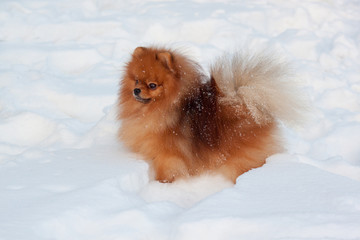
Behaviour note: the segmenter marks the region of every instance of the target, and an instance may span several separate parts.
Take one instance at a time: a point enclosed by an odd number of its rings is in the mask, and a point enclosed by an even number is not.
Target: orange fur
[[[162,182],[171,182],[181,177],[197,175],[206,172],[220,173],[235,182],[237,177],[250,169],[262,166],[267,157],[282,150],[278,134],[276,119],[266,113],[268,109],[262,114],[267,121],[259,121],[260,117],[254,117],[250,106],[236,96],[231,96],[222,89],[224,80],[219,79],[219,74],[215,71],[209,80],[203,73],[200,66],[180,53],[169,49],[152,47],[148,48],[138,47],[134,52],[131,59],[126,66],[121,82],[119,97],[119,118],[122,123],[119,132],[119,137],[130,150],[140,154],[150,162],[155,171],[155,179]],[[135,90],[139,96],[133,95]],[[263,109],[255,109],[261,112]]]

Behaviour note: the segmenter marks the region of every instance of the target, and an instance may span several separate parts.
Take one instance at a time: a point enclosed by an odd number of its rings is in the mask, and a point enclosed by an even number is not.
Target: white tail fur
[[[299,88],[297,87],[289,70],[289,66],[275,55],[265,51],[266,52],[249,53],[237,52],[232,55],[228,54],[218,59],[212,67],[211,72],[212,77],[216,80],[218,86],[225,95],[222,101],[246,105],[255,121],[259,124],[267,123],[277,119],[287,124],[295,125],[302,121],[303,117],[303,112],[306,108]]]

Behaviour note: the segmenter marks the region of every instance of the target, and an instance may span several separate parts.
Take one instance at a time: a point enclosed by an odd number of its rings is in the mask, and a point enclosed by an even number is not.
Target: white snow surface
[[[181,1],[139,0],[56,0],[0,0],[0,240],[83,239],[111,240],[134,239],[178,240],[247,239],[360,239],[360,4],[358,0],[336,1],[307,0],[303,1],[253,0],[232,1],[190,0]],[[127,151],[117,139],[116,103],[119,80],[124,65],[135,47],[158,44],[183,48],[206,69],[222,52],[246,46],[270,46],[291,62],[299,80],[313,107],[310,117],[304,127],[293,130],[283,127],[287,148],[286,152],[271,156],[263,167],[252,170],[240,176],[235,185],[218,176],[202,176],[169,184],[158,183],[152,179],[148,164],[139,157]]]

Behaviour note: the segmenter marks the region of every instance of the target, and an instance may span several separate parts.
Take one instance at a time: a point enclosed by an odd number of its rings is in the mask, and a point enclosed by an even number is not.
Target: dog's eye
[[[157,85],[155,83],[151,83],[147,86],[151,89],[156,89]]]
[[[138,79],[135,79],[135,83],[136,85],[140,82],[139,81]]]

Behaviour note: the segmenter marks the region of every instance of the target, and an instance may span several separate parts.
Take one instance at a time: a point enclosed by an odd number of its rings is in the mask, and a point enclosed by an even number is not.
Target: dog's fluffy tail
[[[290,125],[298,125],[302,121],[305,108],[305,103],[298,87],[294,80],[287,64],[275,55],[268,52],[247,53],[239,51],[233,54],[227,54],[217,60],[211,69],[211,73],[224,97],[220,100],[233,104],[241,104],[246,106],[256,123],[262,125],[273,121],[278,120]]]

